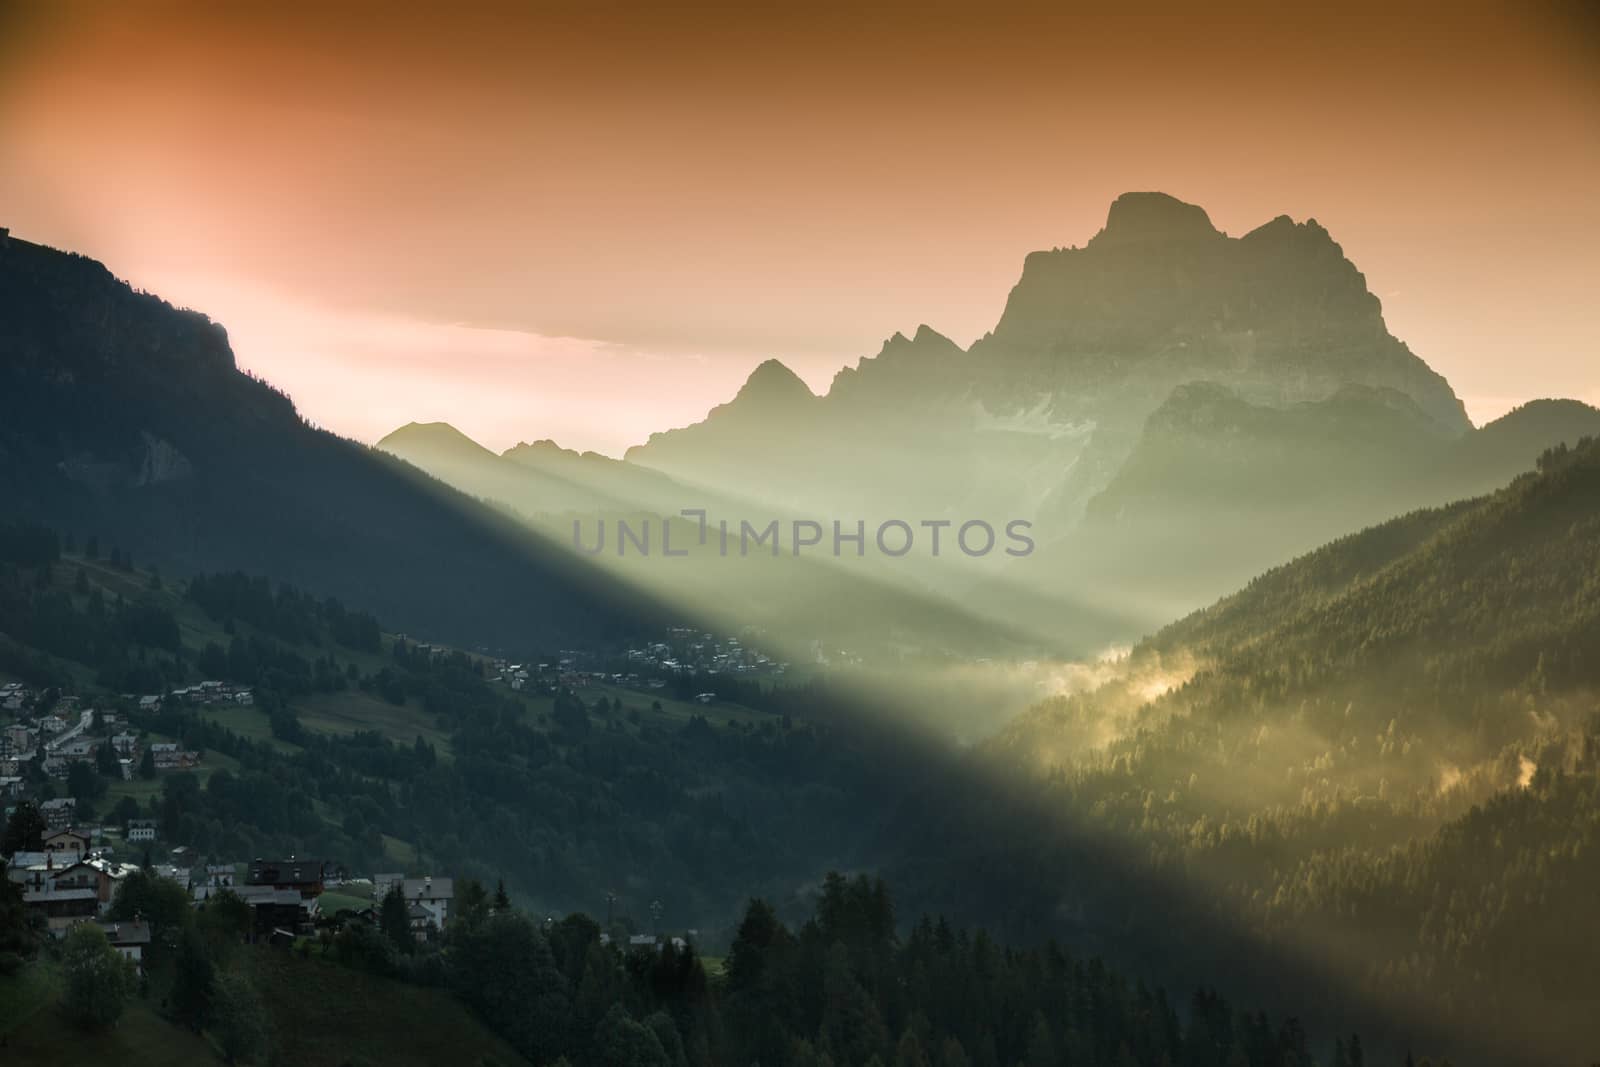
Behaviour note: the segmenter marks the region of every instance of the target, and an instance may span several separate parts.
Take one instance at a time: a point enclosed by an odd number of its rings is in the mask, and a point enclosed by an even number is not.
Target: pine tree
[[[203,936],[195,925],[191,922],[186,924],[181,934],[174,969],[173,983],[169,997],[174,1017],[198,1033],[210,1020],[215,981],[215,973]]]
[[[400,883],[395,883],[380,903],[379,928],[398,949],[407,952],[413,951],[415,947],[409,916],[409,912]]]

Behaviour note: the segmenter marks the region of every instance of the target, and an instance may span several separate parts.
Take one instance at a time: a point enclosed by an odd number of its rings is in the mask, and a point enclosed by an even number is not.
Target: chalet
[[[317,897],[323,891],[325,878],[324,869],[326,865],[322,861],[297,859],[292,857],[286,860],[266,860],[258,858],[252,861],[246,874],[245,885],[249,887],[268,887],[284,890],[293,889],[306,899]]]
[[[138,750],[138,735],[131,732],[123,732],[113,736],[110,740],[112,747],[119,755],[132,757]]]
[[[123,922],[101,922],[97,924],[106,936],[107,940],[118,953],[135,964],[139,971],[143,974],[143,954],[151,941],[151,930],[148,922],[143,919]]]
[[[40,731],[46,733],[60,733],[67,728],[67,721],[58,715],[52,714],[40,719],[38,725]]]
[[[98,897],[102,914],[108,908],[114,899],[117,889],[125,878],[137,869],[134,865],[119,862],[102,857],[98,857],[84,862],[98,873]]]
[[[59,936],[74,923],[95,917],[100,909],[100,873],[88,863],[70,861],[58,865],[55,852],[14,855],[7,877],[23,886],[23,906],[29,914],[40,919],[51,933]],[[34,861],[22,866],[17,862],[23,858]],[[44,862],[36,862],[41,854]]]
[[[126,840],[131,843],[150,842],[156,840],[158,833],[158,821],[151,819],[129,819]]]
[[[44,850],[62,855],[67,853],[77,859],[84,859],[91,845],[91,837],[87,834],[71,829],[62,829],[47,833],[43,838]]]

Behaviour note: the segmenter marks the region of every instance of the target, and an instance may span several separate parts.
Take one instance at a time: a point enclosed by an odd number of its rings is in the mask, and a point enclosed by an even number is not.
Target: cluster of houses
[[[557,663],[526,664],[499,658],[492,660],[493,679],[516,691],[537,694],[552,694],[561,686],[572,688],[589,685],[588,673],[573,669],[574,658],[579,653],[564,654]]]
[[[251,706],[255,703],[252,688],[218,680],[207,680],[185,687],[172,689],[164,694],[123,694],[123,699],[136,703],[141,710],[157,710],[168,704],[180,704],[192,706],[222,705],[231,706]]]
[[[653,641],[625,650],[625,660],[631,669],[623,671],[592,669],[584,664],[591,654],[580,650],[562,650],[556,662],[521,663],[499,658],[492,661],[494,679],[515,691],[546,694],[561,688],[582,689],[599,684],[643,690],[665,689],[671,676],[682,674],[715,674],[754,675],[780,678],[788,672],[789,663],[776,661],[747,643],[749,637],[760,633],[747,626],[744,641],[737,637],[724,637],[687,627],[671,627],[664,640]],[[703,703],[711,703],[715,697],[708,693],[696,696]]]
[[[723,637],[686,627],[671,627],[666,640],[651,642],[626,650],[628,662],[653,675],[679,673],[783,676],[790,665],[773,659],[736,637]]]
[[[17,852],[7,863],[6,877],[22,887],[24,910],[54,936],[61,936],[78,922],[98,922],[114,947],[138,964],[149,941],[149,926],[143,921],[112,922],[106,917],[120,885],[139,866],[112,859],[109,850],[94,847],[93,834],[68,827],[47,832],[41,850]],[[241,899],[250,911],[250,939],[257,941],[288,941],[312,933],[324,919],[319,900],[327,887],[343,884],[342,871],[334,864],[314,859],[256,859],[247,864],[200,864],[189,848],[172,849],[171,862],[150,866],[152,873],[184,887],[196,907],[225,891]],[[413,935],[419,942],[436,939],[450,918],[454,895],[453,879],[383,874],[373,878],[374,904],[353,914],[376,922],[378,903],[391,888],[399,887],[408,907]]]
[[[110,746],[123,778],[133,779],[148,747],[156,771],[190,769],[199,763],[201,755],[174,742],[150,742],[146,747],[139,734],[126,727],[116,709],[78,708],[78,697],[62,696],[47,709],[41,707],[35,693],[14,682],[0,686],[0,705],[9,713],[7,722],[0,730],[0,801],[13,800],[23,795],[26,783],[35,767],[48,778],[65,779],[73,763],[99,760],[101,747]]]

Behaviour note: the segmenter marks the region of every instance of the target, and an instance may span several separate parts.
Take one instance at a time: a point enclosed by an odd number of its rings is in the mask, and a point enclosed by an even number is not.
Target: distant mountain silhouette
[[[171,570],[242,568],[327,591],[419,633],[461,643],[528,646],[586,635],[598,641],[618,637],[659,618],[652,603],[575,564],[529,530],[382,453],[306,425],[286,396],[238,371],[221,325],[132,290],[97,262],[12,238],[0,248],[0,390],[6,413],[0,424],[0,490],[10,514],[45,522]],[[476,446],[442,426],[412,428],[436,450],[467,459]]]
[[[668,511],[675,513],[691,495],[659,472],[632,466],[595,453],[576,453],[552,442],[520,443],[502,454],[492,452],[447,423],[410,423],[377,441],[376,448],[399,458],[469,494],[525,516],[577,513],[590,517],[599,512]]]
[[[1113,203],[1105,227],[1082,248],[1031,253],[996,328],[965,351],[924,325],[911,339],[897,333],[878,354],[838,373],[828,394],[812,402],[796,389],[773,389],[774,401],[759,408],[773,423],[733,417],[759,379],[782,377],[769,361],[735,399],[695,426],[655,435],[627,457],[687,481],[739,488],[759,482],[772,496],[821,508],[874,502],[885,508],[940,512],[986,506],[1027,515],[1048,498],[1072,521],[1128,457],[1147,417],[1178,387],[1197,380],[1217,382],[1250,403],[1281,406],[1325,400],[1350,384],[1404,393],[1446,435],[1471,428],[1450,386],[1386,331],[1379,302],[1322,226],[1279,218],[1238,239],[1217,232],[1202,209],[1159,193],[1128,193]]]
[[[956,601],[937,596],[902,573],[845,568],[829,558],[826,544],[797,559],[792,553],[788,517],[735,497],[679,483],[654,470],[592,453],[579,453],[547,440],[519,444],[498,456],[445,423],[409,424],[382,438],[376,447],[522,520],[553,542],[567,545],[577,522],[584,546],[595,545],[599,522],[611,532],[603,550],[581,558],[581,565],[599,567],[666,603],[704,607],[727,629],[759,628],[768,647],[799,658],[816,655],[815,642],[858,649],[910,643],[987,652],[1019,647],[1024,636],[1010,630],[1002,619],[975,619]],[[749,417],[757,428],[773,425],[777,409],[816,400],[798,379],[774,360],[714,416],[717,424]],[[617,521],[654,531],[651,553],[618,553]],[[769,541],[746,553],[741,521],[749,521],[753,534],[778,519],[783,551],[774,553]],[[711,529],[729,528],[730,556],[720,553],[715,532],[701,546],[696,520],[679,515],[684,508],[704,509]],[[675,551],[694,550],[664,566],[661,518],[673,519]]]

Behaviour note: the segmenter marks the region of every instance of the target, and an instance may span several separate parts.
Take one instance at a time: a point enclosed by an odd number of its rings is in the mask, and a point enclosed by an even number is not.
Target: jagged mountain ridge
[[[1177,388],[1195,380],[1212,380],[1254,403],[1280,406],[1325,400],[1349,384],[1404,393],[1442,434],[1462,434],[1471,427],[1450,386],[1387,331],[1377,298],[1325,229],[1281,216],[1237,239],[1217,232],[1202,209],[1159,193],[1128,193],[1113,202],[1104,228],[1084,246],[1031,253],[994,330],[965,350],[928,327],[889,339],[878,354],[838,372],[827,395],[814,399],[796,392],[763,409],[768,426],[730,416],[744,407],[737,398],[697,425],[659,433],[627,453],[628,460],[690,482],[739,488],[760,480],[772,497],[796,505],[844,507],[860,502],[946,513],[958,508],[993,507],[1029,517],[1050,499],[1053,519],[1074,522],[1131,451],[1145,420]],[[941,476],[930,480],[917,467],[937,464]]]

